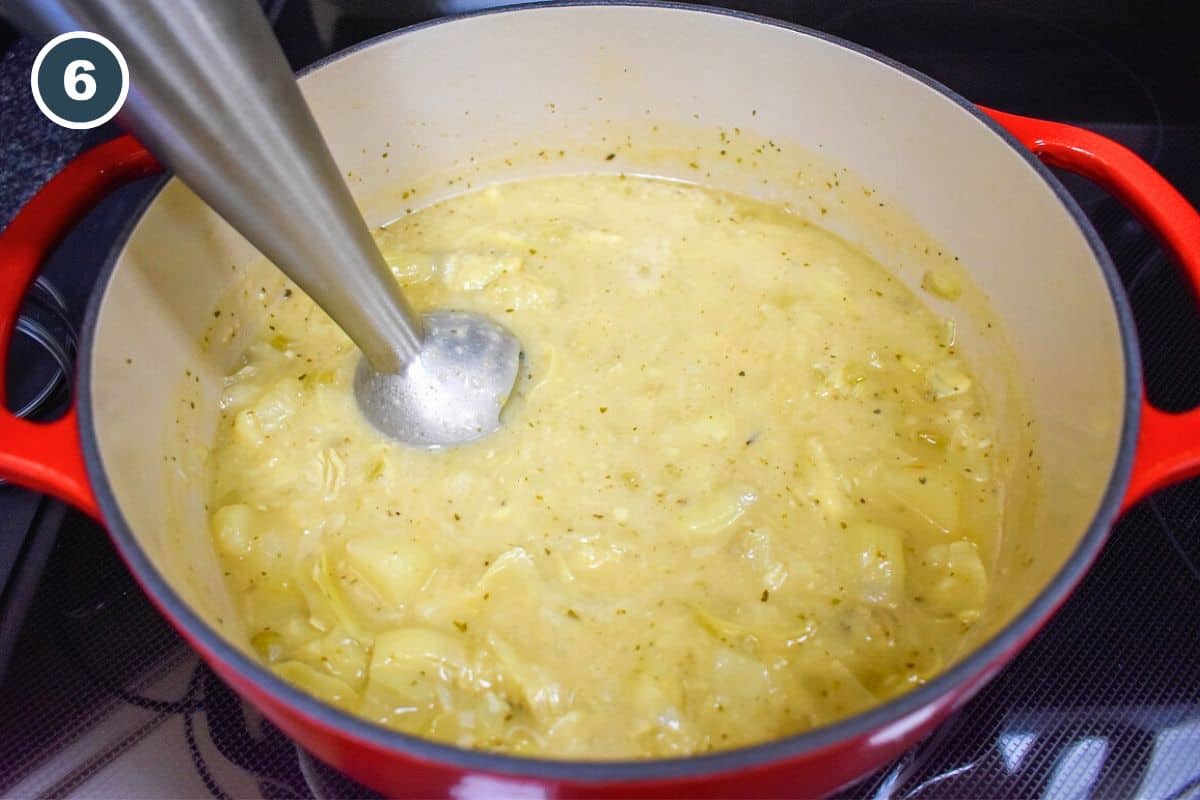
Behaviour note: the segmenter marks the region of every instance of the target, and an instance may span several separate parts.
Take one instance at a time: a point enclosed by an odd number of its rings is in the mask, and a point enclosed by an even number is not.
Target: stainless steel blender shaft
[[[378,373],[399,372],[422,348],[422,327],[378,250],[298,88],[292,72],[263,13],[253,0],[9,0],[3,8],[18,24],[47,38],[68,30],[87,30],[102,34],[116,44],[129,64],[132,85],[120,119],[201,197],[302,288],[352,338]]]

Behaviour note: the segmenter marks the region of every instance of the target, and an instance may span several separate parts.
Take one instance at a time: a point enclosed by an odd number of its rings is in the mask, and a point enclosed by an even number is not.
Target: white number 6
[[[63,81],[64,89],[69,98],[76,101],[85,101],[91,99],[96,93],[97,89],[96,80],[87,73],[95,71],[95,65],[89,60],[80,59],[71,61],[66,68]]]

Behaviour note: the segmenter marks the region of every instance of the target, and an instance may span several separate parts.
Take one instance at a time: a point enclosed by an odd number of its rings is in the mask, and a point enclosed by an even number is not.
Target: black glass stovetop
[[[0,796],[338,797],[371,795],[299,751],[286,737],[247,708],[197,660],[143,598],[98,527],[73,511],[9,486],[0,489]],[[1103,554],[1072,598],[1030,646],[957,716],[899,761],[842,794],[858,798],[1200,798],[1200,481],[1159,493],[1122,518]],[[812,0],[805,2],[743,2],[724,5],[784,18],[865,44],[931,75],[972,100],[1003,109],[1082,124],[1128,144],[1159,169],[1196,205],[1200,202],[1200,27],[1182,4],[1167,0],[943,1]],[[1063,176],[1112,253],[1130,295],[1142,343],[1150,397],[1167,409],[1184,409],[1200,403],[1200,317],[1186,287],[1147,232],[1120,205],[1086,182]],[[366,37],[438,15],[498,4],[465,0],[396,3],[389,0],[266,0],[282,42],[297,67]],[[126,188],[95,212],[58,252],[47,274],[63,306],[44,298],[28,314],[69,344],[61,317],[78,324],[103,251],[148,186]],[[33,394],[55,371],[37,344],[25,343],[7,379]],[[0,94],[5,66],[27,69],[34,49],[1,39]],[[61,159],[82,146],[78,137],[55,142],[44,159]],[[0,198],[11,210],[14,178],[0,165]],[[41,141],[3,143],[5,155],[48,149]],[[41,413],[52,413],[63,392],[50,393]]]

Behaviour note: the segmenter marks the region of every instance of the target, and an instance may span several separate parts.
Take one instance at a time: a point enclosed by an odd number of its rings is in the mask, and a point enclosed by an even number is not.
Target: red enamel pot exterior
[[[188,607],[151,565],[118,510],[93,440],[93,423],[72,409],[61,421],[33,424],[0,411],[0,476],[70,502],[108,525],[123,556],[149,597],[218,674],[290,736],[325,761],[367,785],[395,796],[814,796],[842,786],[896,757],[965,703],[1039,630],[1076,584],[1099,551],[1114,515],[1160,487],[1200,474],[1200,411],[1171,415],[1146,403],[1138,386],[1131,387],[1125,425],[1137,433],[1126,436],[1125,477],[1115,473],[1094,526],[1053,581],[1021,615],[975,653],[923,688],[864,714],[807,734],[738,751],[688,759],[614,765],[522,760],[466,751],[401,736],[340,713],[280,683],[228,645]],[[1048,164],[1084,175],[1111,191],[1154,231],[1200,294],[1200,215],[1154,170],[1126,148],[1084,129],[987,110],[969,112]],[[92,149],[68,165],[30,201],[0,237],[0,372],[23,295],[48,253],[86,211],[115,187],[160,170],[154,159],[132,138],[124,137]],[[92,371],[85,345],[78,389],[82,409],[100,375]],[[1131,353],[1136,336],[1127,315],[1119,323]],[[776,25],[769,21],[743,17],[746,26]],[[369,46],[382,47],[403,39],[402,35]],[[888,62],[887,66],[908,78],[913,75]],[[1072,206],[1071,213],[1085,226],[1081,212]]]

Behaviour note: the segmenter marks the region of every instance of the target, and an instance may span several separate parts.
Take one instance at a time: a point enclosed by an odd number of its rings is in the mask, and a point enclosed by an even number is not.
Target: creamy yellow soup
[[[524,343],[523,368],[499,433],[469,445],[435,451],[415,449],[381,438],[357,412],[350,385],[359,354],[342,332],[299,291],[289,289],[225,386],[210,490],[211,533],[255,649],[275,672],[328,702],[393,728],[468,747],[587,760],[682,755],[750,744],[828,723],[915,687],[946,666],[984,607],[1001,526],[1005,454],[996,445],[996,420],[955,346],[955,330],[884,269],[836,237],[778,208],[717,191],[651,179],[577,176],[515,182],[460,196],[403,217],[377,234],[396,277],[417,307],[476,309],[504,322]],[[939,274],[926,285],[945,296],[959,288]]]

